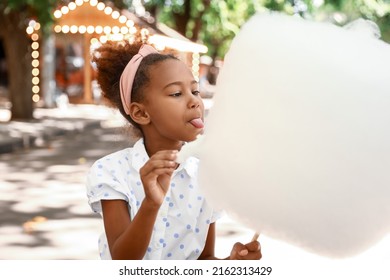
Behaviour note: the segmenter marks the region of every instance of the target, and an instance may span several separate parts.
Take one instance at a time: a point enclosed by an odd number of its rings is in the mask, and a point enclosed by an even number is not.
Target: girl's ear
[[[150,117],[148,113],[147,113],[143,104],[135,102],[134,102],[130,104],[130,116],[137,124],[142,125],[146,125],[150,123]]]

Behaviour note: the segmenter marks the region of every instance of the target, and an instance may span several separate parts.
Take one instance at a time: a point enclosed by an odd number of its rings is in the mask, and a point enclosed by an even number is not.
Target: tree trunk
[[[12,119],[33,119],[32,85],[32,64],[31,66],[32,59],[30,53],[30,40],[26,32],[26,28],[27,18],[24,17],[22,13],[13,12],[7,13],[0,9],[0,29],[1,34],[4,39],[4,45],[6,56],[7,66],[9,81],[9,97],[12,104]]]
[[[148,5],[148,10],[152,17],[156,19],[157,19],[158,10],[158,6],[156,5],[150,5],[149,7]]]
[[[191,41],[196,42],[198,41],[200,32],[202,28],[202,18],[206,11],[209,9],[211,2],[210,0],[203,0],[203,5],[204,7],[202,11],[201,10],[195,19],[194,18],[195,23],[193,28],[192,33]]]
[[[174,20],[175,20],[176,29],[178,32],[184,36],[186,36],[186,32],[188,23],[190,21],[191,15],[191,4],[190,0],[185,0],[184,3],[184,12],[182,13],[173,13]]]

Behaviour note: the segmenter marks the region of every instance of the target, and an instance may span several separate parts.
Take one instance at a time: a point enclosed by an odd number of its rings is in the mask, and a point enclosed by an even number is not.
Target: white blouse
[[[219,219],[220,213],[214,211],[207,203],[198,186],[197,174],[198,170],[198,159],[191,157],[174,171],[169,189],[166,195],[164,203],[160,207],[148,248],[144,258],[146,260],[173,259],[197,259],[203,250],[210,224]],[[136,142],[133,148],[127,148],[106,156],[96,161],[91,168],[87,177],[87,194],[91,208],[95,212],[102,214],[101,200],[121,199],[127,201],[131,218],[135,216],[145,196],[139,173],[140,169],[149,159],[142,138]],[[106,237],[103,233],[99,241],[99,251],[101,259],[111,259]]]

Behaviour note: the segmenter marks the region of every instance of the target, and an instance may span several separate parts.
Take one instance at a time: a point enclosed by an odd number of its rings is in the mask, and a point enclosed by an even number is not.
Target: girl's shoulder
[[[131,155],[134,148],[132,147],[128,147],[111,153],[106,155],[96,161],[109,160],[113,159],[122,158]]]
[[[106,167],[111,169],[116,165],[123,165],[124,163],[128,163],[124,165],[133,165],[134,158],[140,153],[142,153],[144,149],[143,147],[143,143],[142,139],[140,139],[133,145],[135,146],[125,148],[114,152],[104,156],[101,158],[95,161],[96,162],[92,165],[92,169],[97,167],[101,169],[101,168]]]
[[[111,166],[116,163],[125,161],[129,161],[132,157],[132,154],[134,149],[133,147],[129,147],[111,153],[104,156],[95,161],[91,168],[97,168],[95,167],[101,168],[104,166]]]

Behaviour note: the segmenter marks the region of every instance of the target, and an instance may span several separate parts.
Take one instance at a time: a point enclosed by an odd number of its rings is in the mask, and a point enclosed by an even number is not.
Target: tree
[[[379,25],[384,40],[390,41],[390,4],[388,0],[142,0],[149,13],[160,21],[165,23],[192,40],[202,42],[208,46],[210,55],[214,58],[218,57],[223,58],[230,45],[231,41],[245,22],[256,12],[266,9],[280,11],[290,14],[299,14],[305,17],[320,20],[332,21],[339,24],[343,24],[359,17],[367,18],[374,21]],[[72,0],[0,0],[0,37],[3,41],[6,55],[9,81],[9,94],[12,105],[12,119],[29,119],[33,117],[33,110],[31,72],[30,40],[25,31],[31,18],[39,21],[44,30],[52,20],[52,12],[57,3],[67,3]],[[124,8],[131,5],[132,0],[111,0],[117,8]]]
[[[214,0],[146,0],[144,3],[146,10],[159,21],[163,22],[194,42],[200,41],[207,45],[211,53],[214,57],[223,55],[226,50],[226,47],[239,29],[240,25],[251,15],[255,12],[255,1],[245,0],[228,0],[224,1]]]
[[[326,0],[322,5],[311,12],[316,18],[321,19],[326,18],[336,24],[343,25],[358,18],[362,18],[370,20],[376,23],[380,29],[382,37],[384,41],[390,42],[390,1],[386,0],[385,1],[381,0]]]
[[[210,55],[214,57],[223,57],[227,50],[232,40],[235,36],[244,22],[257,12],[267,10],[280,11],[289,14],[298,14],[304,17],[322,21],[331,21],[337,24],[343,24],[359,17],[370,19],[376,22],[380,26],[384,40],[390,40],[390,18],[389,14],[390,10],[389,1],[377,0],[144,0],[143,3],[148,12],[162,22],[170,26],[188,38],[194,41],[200,41],[208,46]],[[128,0],[130,4],[134,1]],[[345,20],[340,22],[340,18]]]
[[[239,31],[241,26],[260,8],[255,6],[254,1],[227,0],[228,1],[213,1],[207,14],[203,18],[205,28],[200,36],[202,40],[208,47],[210,51],[209,53],[213,60],[217,58],[223,58],[229,47],[231,42]]]
[[[11,114],[12,112],[12,119],[33,119],[32,82],[31,65],[32,59],[30,53],[30,38],[27,36],[26,29],[30,20],[35,19],[40,22],[43,28],[52,20],[51,12],[56,2],[55,0],[2,0],[0,3],[0,36],[3,40],[6,55],[9,81],[9,94],[12,105]]]
[[[158,0],[149,0],[144,2],[145,7],[152,16],[172,26],[173,25],[176,31],[189,38],[193,41],[197,41],[199,33],[202,27],[202,17],[207,10],[210,6],[212,0],[183,0],[185,1],[177,0],[172,1]]]

